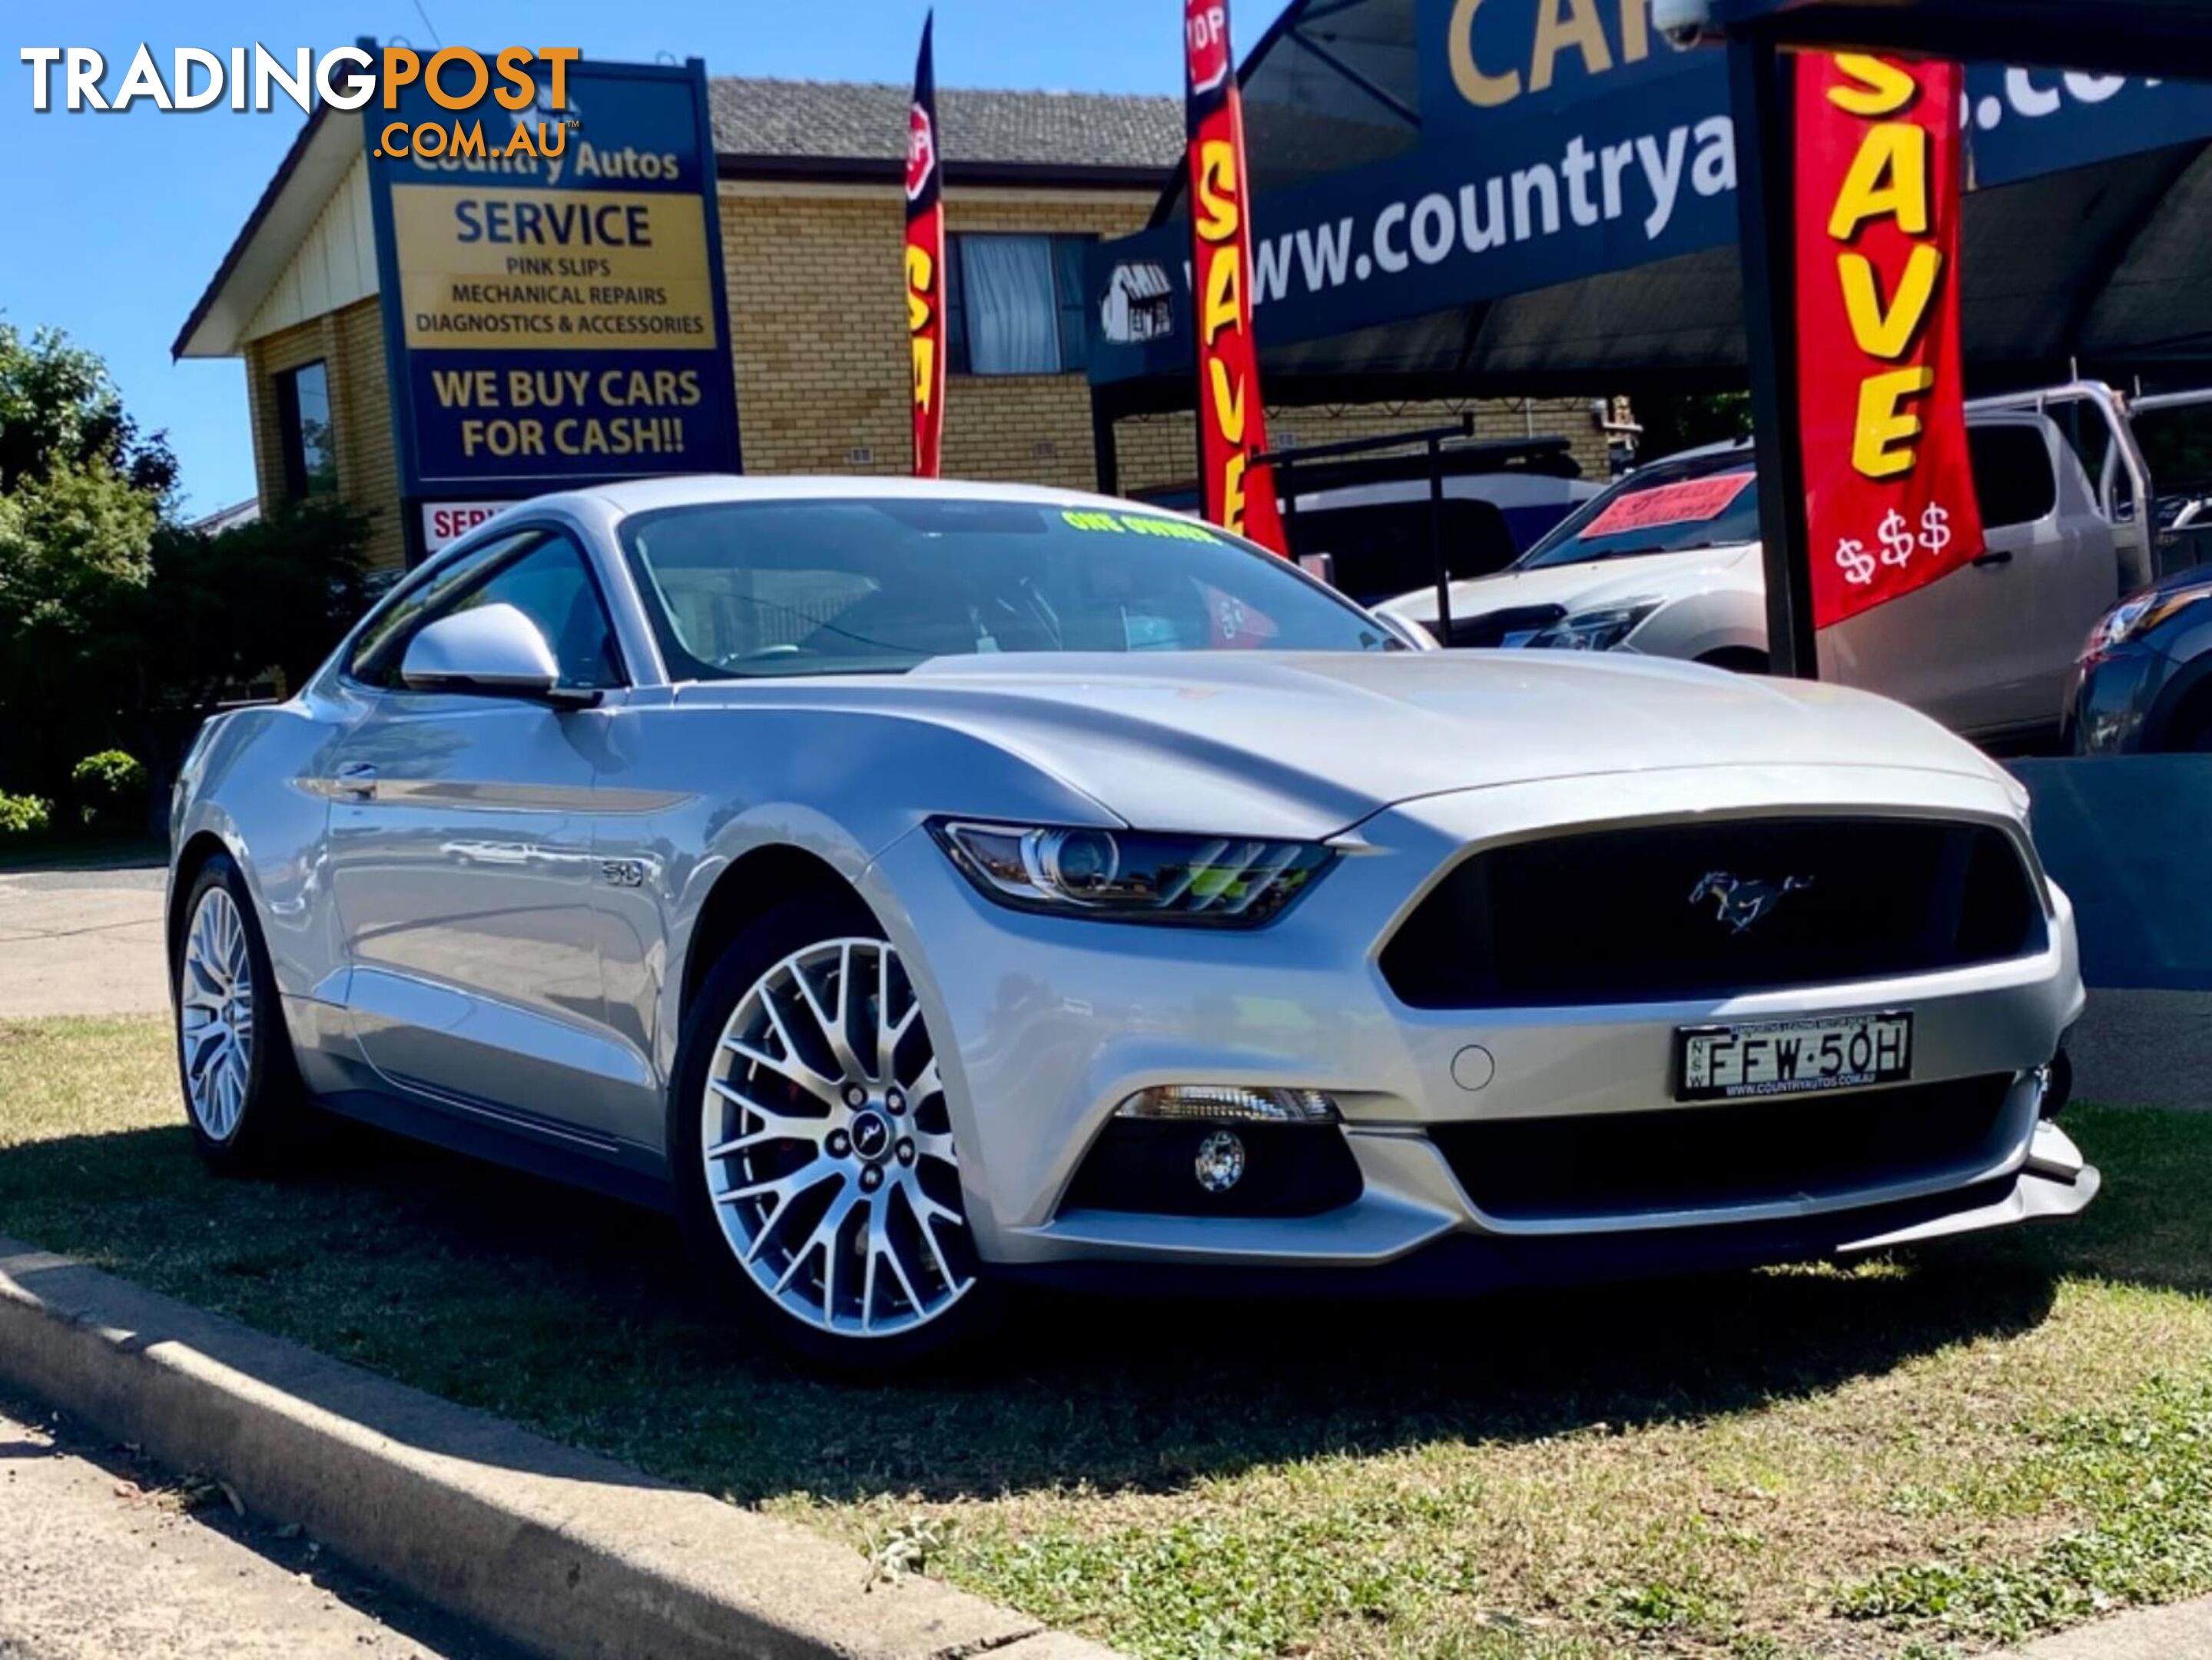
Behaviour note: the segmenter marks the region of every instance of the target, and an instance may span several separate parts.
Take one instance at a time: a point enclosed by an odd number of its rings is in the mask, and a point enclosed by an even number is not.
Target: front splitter
[[[1571,1236],[1514,1237],[1455,1232],[1397,1259],[1364,1267],[1134,1262],[1124,1260],[987,1265],[986,1273],[1002,1282],[1115,1295],[1164,1297],[1273,1295],[1307,1298],[1468,1298],[1513,1288],[1604,1284],[1856,1257],[1885,1250],[2075,1215],[2094,1199],[2102,1182],[2097,1169],[2084,1164],[2069,1178],[2034,1170],[1924,1199],[1778,1220]]]

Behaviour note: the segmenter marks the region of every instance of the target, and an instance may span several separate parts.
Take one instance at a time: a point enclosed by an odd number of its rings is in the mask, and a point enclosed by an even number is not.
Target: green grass
[[[895,1541],[933,1572],[1145,1657],[1370,1657],[1385,1660],[1591,1660],[1617,1655],[1847,1660],[1969,1653],[2128,1606],[2212,1589],[2212,1117],[2085,1108],[2069,1122],[2108,1177],[2105,1196],[2076,1224],[1931,1250],[1907,1262],[1430,1307],[1038,1303],[964,1376],[902,1389],[830,1386],[746,1350],[694,1284],[671,1226],[654,1218],[360,1132],[335,1135],[304,1172],[280,1183],[216,1181],[201,1172],[181,1125],[163,1029],[149,1022],[0,1024],[0,1230],[737,1501],[802,1520],[869,1550]]]

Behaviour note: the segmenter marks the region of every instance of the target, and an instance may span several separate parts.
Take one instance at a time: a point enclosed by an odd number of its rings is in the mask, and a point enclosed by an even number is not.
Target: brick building
[[[749,471],[902,474],[908,465],[908,359],[899,268],[907,89],[896,86],[716,78],[710,89],[740,437]],[[951,290],[945,475],[1090,487],[1096,479],[1080,277],[1082,244],[1144,227],[1182,155],[1181,99],[952,89],[940,94]],[[302,131],[174,344],[178,356],[244,358],[261,506],[331,490],[372,514],[374,558],[397,566],[405,554],[376,258],[359,118],[323,110]],[[1405,429],[1474,409],[1480,436],[1565,435],[1589,476],[1605,477],[1606,441],[1584,400],[1520,400],[1289,409],[1272,413],[1275,441],[1308,443]],[[1123,420],[1115,434],[1122,489],[1186,480],[1194,470],[1191,417],[1175,415]]]

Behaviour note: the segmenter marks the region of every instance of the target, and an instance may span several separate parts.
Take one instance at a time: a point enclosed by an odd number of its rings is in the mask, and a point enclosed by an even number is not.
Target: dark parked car
[[[2212,752],[2212,564],[2175,570],[2116,606],[2094,629],[2077,668],[2067,713],[2071,749],[2081,754],[2172,751]]]

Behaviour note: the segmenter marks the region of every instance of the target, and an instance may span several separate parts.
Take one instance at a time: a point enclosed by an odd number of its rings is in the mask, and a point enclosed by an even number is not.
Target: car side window
[[[507,605],[523,613],[538,629],[556,659],[564,690],[607,690],[623,684],[620,662],[608,617],[584,555],[571,539],[556,532],[531,530],[493,544],[400,599],[363,636],[349,666],[357,679],[389,689],[398,688],[407,645],[422,629],[442,617],[482,605]]]
[[[566,537],[550,533],[536,548],[505,565],[440,613],[446,616],[483,605],[507,605],[519,611],[536,625],[554,654],[565,690],[608,690],[621,684],[617,655],[607,616],[582,551]]]
[[[494,541],[403,584],[372,617],[348,654],[344,671],[356,680],[379,687],[398,685],[398,663],[406,641],[448,599],[536,538],[537,532],[526,532]]]
[[[2045,435],[2039,427],[2002,424],[1969,428],[1969,444],[1972,471],[1984,526],[1989,529],[2032,523],[2049,515],[2057,503],[2057,483]]]

